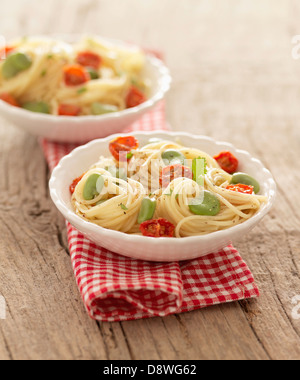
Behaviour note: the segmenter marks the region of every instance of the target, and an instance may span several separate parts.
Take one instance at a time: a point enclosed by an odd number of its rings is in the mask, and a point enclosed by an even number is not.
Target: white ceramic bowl
[[[47,115],[31,112],[20,108],[14,107],[0,100],[0,115],[16,126],[34,135],[61,142],[78,143],[84,143],[93,139],[104,137],[119,132],[139,119],[144,114],[152,110],[158,102],[162,100],[170,88],[171,82],[171,77],[168,69],[163,62],[152,55],[146,55],[146,61],[145,68],[142,75],[151,81],[150,96],[148,100],[139,106],[124,110],[119,112],[96,116],[88,116],[74,117]],[[105,38],[100,39],[107,41],[119,46],[132,46],[124,42]]]
[[[138,259],[153,261],[179,261],[191,259],[215,252],[225,247],[248,233],[269,211],[274,203],[276,192],[276,185],[271,174],[259,160],[253,158],[249,153],[237,149],[231,144],[215,141],[211,138],[183,133],[159,132],[152,133],[141,132],[133,134],[140,141],[140,145],[146,144],[151,136],[174,141],[178,136],[185,146],[198,148],[212,155],[224,150],[230,150],[240,160],[240,170],[254,176],[261,183],[261,194],[268,196],[268,203],[262,207],[256,215],[244,223],[225,230],[216,232],[203,236],[178,239],[174,238],[152,238],[127,234],[106,229],[85,221],[75,214],[72,208],[69,187],[73,180],[79,176],[98,160],[100,155],[109,155],[108,145],[111,140],[119,135],[111,136],[107,138],[93,141],[76,149],[63,159],[55,169],[50,180],[50,194],[55,205],[68,221],[88,238],[103,247],[122,255]]]

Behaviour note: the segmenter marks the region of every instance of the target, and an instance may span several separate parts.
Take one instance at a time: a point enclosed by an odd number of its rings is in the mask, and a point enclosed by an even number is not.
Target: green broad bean
[[[141,224],[144,222],[153,218],[156,208],[157,203],[155,199],[147,197],[145,198],[144,198],[142,202],[141,207],[138,218],[138,223]]]
[[[32,65],[32,62],[31,58],[27,55],[23,53],[11,53],[7,58],[4,63],[2,67],[2,74],[5,79],[10,79],[14,77],[20,72],[26,70]]]
[[[94,102],[91,107],[91,111],[93,115],[101,115],[116,112],[118,112],[119,108],[113,105],[103,104],[98,102]]]
[[[103,177],[101,176],[100,175],[96,183],[96,187],[98,194],[102,194],[101,193],[103,189],[104,185],[105,182]]]
[[[104,178],[100,175],[95,173],[89,176],[84,186],[83,193],[83,198],[86,200],[92,200],[101,193],[102,190],[104,185]]]
[[[258,181],[252,177],[247,174],[243,173],[235,173],[232,177],[231,184],[242,184],[250,186],[253,186],[255,194],[259,193],[260,191],[260,185]]]
[[[22,108],[23,108],[29,111],[39,113],[50,114],[50,110],[49,105],[43,102],[30,102],[23,104]]]
[[[170,149],[169,149],[162,153],[162,158],[165,164],[168,165],[175,164],[179,164],[184,165],[184,164],[186,157],[180,152],[176,150]]]
[[[220,211],[221,205],[219,200],[214,194],[209,191],[205,190],[203,200],[200,204],[200,200],[196,198],[192,200],[192,204],[188,206],[190,210],[193,214],[197,215],[212,216],[216,216]]]

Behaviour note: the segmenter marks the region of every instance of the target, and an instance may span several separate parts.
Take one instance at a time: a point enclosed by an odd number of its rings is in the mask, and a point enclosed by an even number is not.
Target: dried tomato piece
[[[6,93],[2,93],[1,95],[0,93],[0,100],[2,100],[7,103],[11,105],[16,107],[20,107],[20,105],[16,99],[10,94]]]
[[[0,50],[0,60],[2,60],[6,59],[7,55],[11,53],[11,52],[15,50],[15,48],[11,46],[6,46],[5,48],[1,49]]]
[[[143,92],[136,87],[134,86],[133,85],[130,89],[126,99],[126,102],[127,108],[132,108],[137,106],[145,102],[146,101],[146,97]]]
[[[159,219],[155,219],[147,221],[146,221],[140,225],[140,229],[143,235],[143,236],[159,238],[160,237],[174,237],[175,227],[172,223],[165,219],[161,218]]]
[[[168,186],[174,179],[183,177],[191,179],[193,179],[193,175],[192,170],[188,167],[184,166],[180,164],[174,164],[176,165],[171,165],[163,168],[160,175],[160,185],[164,188],[168,187]]]
[[[78,54],[76,59],[77,63],[85,67],[93,68],[97,70],[100,68],[102,62],[102,58],[99,55],[89,51],[83,51],[85,52],[81,52]]]
[[[242,184],[238,184],[234,185],[230,185],[225,188],[228,190],[229,190],[246,194],[253,194],[254,192],[254,188],[255,187]]]
[[[61,116],[78,116],[81,112],[81,107],[76,105],[66,104],[60,104],[58,110],[58,114]]]
[[[239,163],[238,159],[230,152],[221,152],[220,154],[214,157],[214,158],[218,163],[223,170],[230,174],[232,174],[237,171]]]
[[[76,187],[83,177],[85,173],[83,174],[79,177],[75,179],[74,180],[70,186],[69,189],[70,189],[70,193],[72,194],[76,191],[75,190]]]
[[[66,85],[69,86],[78,86],[83,84],[89,81],[90,80],[90,76],[86,70],[82,67],[79,65],[69,65],[64,68],[64,80]]]
[[[109,145],[109,149],[113,157],[118,161],[124,161],[129,160],[132,156],[131,151],[137,149],[139,145],[138,140],[133,136],[126,136],[124,137],[119,137],[112,141]],[[122,154],[120,155],[121,152],[129,152],[123,156]]]

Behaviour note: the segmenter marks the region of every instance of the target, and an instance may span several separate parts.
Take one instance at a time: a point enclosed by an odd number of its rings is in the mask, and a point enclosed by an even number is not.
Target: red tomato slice
[[[102,61],[102,59],[99,55],[89,51],[83,51],[85,52],[80,52],[77,56],[76,60],[78,64],[79,64],[86,67],[90,67],[95,69],[98,70],[101,65]]]
[[[232,174],[237,171],[239,163],[237,158],[230,152],[221,152],[220,154],[214,157],[214,158],[218,163],[222,169],[230,174]]]
[[[78,86],[83,84],[89,81],[90,80],[90,76],[86,70],[82,67],[78,65],[69,65],[64,68],[64,80],[66,85],[69,86]]]
[[[16,107],[20,107],[20,106],[16,99],[11,95],[7,93],[4,93],[0,94],[0,99],[9,104]]]
[[[130,160],[131,156],[130,154],[131,150],[134,150],[138,148],[139,144],[136,138],[132,136],[128,136],[124,137],[121,137],[117,138],[110,143],[109,145],[109,149],[113,157],[118,161],[123,161]],[[121,154],[120,156],[120,152],[125,152],[128,154]]]
[[[6,59],[6,56],[16,48],[9,46],[4,47],[6,48],[0,49],[0,60],[2,60]]]
[[[78,116],[81,112],[81,107],[77,106],[78,105],[66,104],[60,104],[58,110],[58,114],[61,116]]]
[[[85,173],[84,174],[77,178],[73,181],[69,188],[71,194],[73,194],[75,190],[76,187],[83,177]]]
[[[193,175],[192,170],[188,167],[184,166],[180,164],[175,164],[177,165],[171,165],[163,168],[160,175],[160,185],[164,188],[168,187],[168,186],[174,179],[183,177],[191,179],[193,179]]]
[[[162,237],[174,237],[175,227],[174,225],[167,220],[162,218],[159,219],[146,221],[140,225],[140,229],[143,235],[149,237],[153,237],[157,238]]]
[[[230,185],[225,188],[228,190],[229,190],[246,194],[253,194],[254,192],[254,188],[255,187],[242,184],[238,184],[234,185]]]
[[[126,102],[127,108],[132,108],[137,106],[145,102],[146,101],[146,97],[137,87],[133,86],[130,89],[126,99]]]

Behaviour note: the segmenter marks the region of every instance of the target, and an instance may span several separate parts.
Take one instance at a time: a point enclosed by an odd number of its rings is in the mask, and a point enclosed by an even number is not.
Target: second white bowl
[[[146,63],[142,76],[150,80],[151,86],[149,99],[141,105],[118,112],[97,116],[86,116],[76,117],[58,116],[36,113],[12,106],[0,100],[0,115],[19,128],[26,131],[31,134],[59,142],[78,143],[84,143],[91,140],[107,136],[122,131],[140,118],[147,112],[151,111],[164,97],[170,88],[171,82],[171,77],[168,69],[163,62],[152,55],[146,55]],[[125,42],[101,38],[104,40],[123,47],[127,45]]]

